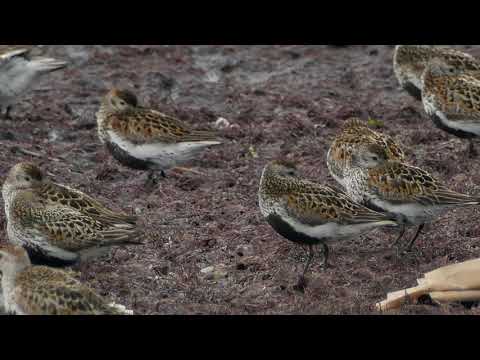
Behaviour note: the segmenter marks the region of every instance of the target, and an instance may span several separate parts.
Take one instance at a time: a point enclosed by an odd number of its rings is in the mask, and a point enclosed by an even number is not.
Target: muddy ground
[[[144,246],[119,249],[100,259],[80,266],[82,278],[102,294],[140,314],[375,314],[374,303],[384,298],[387,292],[415,285],[415,279],[425,272],[444,265],[477,257],[480,253],[480,211],[476,209],[455,210],[435,221],[418,240],[415,251],[399,258],[389,247],[397,234],[396,230],[379,230],[360,238],[331,245],[330,269],[321,270],[317,259],[309,276],[309,284],[303,293],[294,288],[306,257],[303,249],[281,238],[262,219],[257,207],[257,187],[262,168],[267,161],[278,156],[287,156],[298,160],[300,170],[306,177],[324,183],[334,184],[325,164],[326,149],[346,118],[355,115],[383,120],[382,130],[403,143],[410,162],[426,169],[458,191],[479,194],[480,165],[465,156],[466,143],[435,128],[425,116],[422,107],[399,88],[392,69],[392,46],[78,46],[44,46],[39,50],[70,62],[69,68],[46,78],[14,108],[12,121],[0,120],[0,179],[16,161],[31,160],[40,164],[57,182],[66,183],[97,197],[111,207],[138,214],[146,235]],[[126,169],[110,158],[97,140],[94,115],[102,97],[112,85],[134,89],[143,103],[176,115],[200,129],[212,128],[219,117],[229,120],[230,126],[219,130],[226,144],[207,151],[191,164],[196,173],[170,173],[151,191],[145,190],[146,173]],[[437,307],[426,305],[406,305],[395,314],[479,314],[480,308],[467,309],[460,305]],[[0,241],[6,241],[6,223],[3,210],[0,214]],[[479,57],[480,46],[458,46]]]

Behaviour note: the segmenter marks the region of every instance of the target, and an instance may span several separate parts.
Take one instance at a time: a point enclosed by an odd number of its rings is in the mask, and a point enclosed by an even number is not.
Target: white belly
[[[463,120],[451,121],[441,112],[437,110],[435,113],[446,126],[450,128],[460,130],[480,136],[480,122],[476,122],[476,123],[471,120],[470,121],[467,119]]]
[[[18,62],[4,70],[0,68],[0,105],[5,106],[14,104],[17,97],[21,95],[29,89],[36,78],[36,74],[33,70],[26,66],[25,67],[26,62]]]
[[[200,151],[209,146],[221,144],[217,141],[184,142],[173,144],[158,143],[138,145],[122,138],[113,132],[111,131],[107,131],[111,141],[115,143],[123,150],[135,158],[146,161],[150,161],[158,165],[164,169],[183,163],[190,160]]]
[[[6,310],[5,309],[5,305],[4,300],[3,291],[4,290],[0,289],[0,315],[5,314]],[[0,275],[0,280],[1,278],[1,273]]]
[[[429,222],[436,217],[442,214],[446,209],[445,207],[435,206],[425,206],[418,204],[414,203],[402,204],[395,204],[375,198],[370,200],[374,205],[382,209],[387,212],[401,215],[407,219],[408,223],[415,225]]]
[[[20,228],[15,226],[12,221],[9,221],[7,225],[7,231],[10,243],[21,246],[39,248],[44,252],[46,256],[52,257],[66,261],[75,261],[78,257],[78,255],[69,251],[64,250],[50,244],[44,234],[37,231]]]
[[[390,221],[382,221],[366,223],[346,225],[339,224],[333,221],[325,224],[313,226],[307,225],[300,222],[293,218],[287,216],[281,209],[277,209],[277,214],[281,215],[284,220],[298,232],[317,239],[324,239],[327,241],[342,239],[346,239],[363,234],[379,226],[394,225],[394,223]]]

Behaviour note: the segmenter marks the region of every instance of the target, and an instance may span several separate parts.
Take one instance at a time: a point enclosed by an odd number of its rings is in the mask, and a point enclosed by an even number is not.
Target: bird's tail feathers
[[[68,63],[63,61],[58,60],[51,58],[34,58],[29,64],[36,70],[40,72],[52,72],[63,68],[67,66]]]

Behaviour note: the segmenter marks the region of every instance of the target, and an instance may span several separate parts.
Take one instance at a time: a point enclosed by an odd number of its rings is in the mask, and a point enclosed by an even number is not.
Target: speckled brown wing
[[[381,166],[369,170],[368,175],[368,191],[371,195],[390,202],[407,203],[418,203],[424,205],[454,205],[467,204],[478,201],[476,198],[449,190],[425,171],[419,168],[396,162],[389,162]]]
[[[376,138],[376,143],[384,147],[386,150],[387,155],[389,160],[393,160],[402,162],[405,161],[405,156],[404,152],[400,146],[391,136],[384,134],[380,134],[376,132],[372,132],[375,134],[372,136]]]
[[[96,200],[89,196],[77,190],[61,185],[53,183],[46,183],[38,193],[46,200],[46,204],[56,205],[60,205],[74,209],[85,215],[90,216],[105,223],[113,224],[120,223],[124,223],[135,224],[137,220],[137,216],[132,216],[119,212],[114,212],[107,208]]]
[[[474,77],[469,75],[463,75],[456,78],[446,77],[443,85],[444,87],[443,91],[441,90],[434,94],[436,108],[446,116],[449,121],[457,121],[477,123],[480,122],[480,81]]]
[[[173,117],[154,110],[137,107],[137,108],[127,110],[121,113],[108,114],[106,117],[105,126],[106,130],[112,130],[124,138],[133,143],[139,145],[149,143],[162,143],[171,144],[185,142],[214,141],[218,140],[215,133],[208,131],[200,131],[191,129],[188,125]]]
[[[289,215],[297,219],[299,222],[313,226],[321,225],[330,222],[334,222],[345,225],[391,220],[391,218],[384,214],[376,212],[350,200],[344,193],[335,189],[306,181],[301,181],[299,184],[299,189],[283,196],[283,200],[285,209]]]
[[[480,71],[480,61],[471,55],[454,49],[448,48],[433,48],[433,57],[437,56],[445,60],[448,64],[467,71]]]
[[[141,243],[138,239],[140,234],[133,225],[129,224],[117,225],[106,224],[71,208],[59,205],[49,205],[28,193],[17,195],[12,205],[15,216],[24,228],[33,234],[40,236],[45,237],[49,244],[68,251],[75,252],[94,247],[99,247],[117,244],[126,244]]]
[[[61,270],[40,266],[34,266],[23,271],[16,277],[16,285],[14,294],[17,305],[24,313],[32,315],[87,315],[118,314],[116,310],[108,305],[104,300],[88,287]]]

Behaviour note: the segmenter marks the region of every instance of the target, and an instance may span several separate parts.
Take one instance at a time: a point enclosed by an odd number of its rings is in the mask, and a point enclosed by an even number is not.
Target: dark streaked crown
[[[44,176],[42,172],[39,167],[32,163],[26,162],[22,162],[13,166],[9,171],[4,183],[4,187],[12,189],[19,189],[32,188],[37,187],[42,185],[44,181]]]
[[[138,99],[136,95],[131,91],[126,89],[119,89],[115,88],[110,91],[110,95],[121,99],[127,103],[129,105],[133,107],[137,107],[138,105]]]
[[[415,62],[420,62],[428,60],[433,52],[435,51],[435,46],[429,45],[398,45],[396,49],[396,61],[400,64],[411,64]]]
[[[268,163],[265,168],[268,175],[266,176],[281,177],[297,177],[297,168],[295,162],[291,161],[287,159],[277,159]]]
[[[297,168],[296,164],[294,161],[287,159],[283,159],[277,159],[270,162],[270,165],[279,166],[287,168],[296,170]]]
[[[38,166],[32,163],[26,162],[22,163],[20,163],[14,166],[15,167],[11,170],[17,174],[23,174],[30,177],[34,180],[38,181],[42,181],[43,179],[43,174]]]

